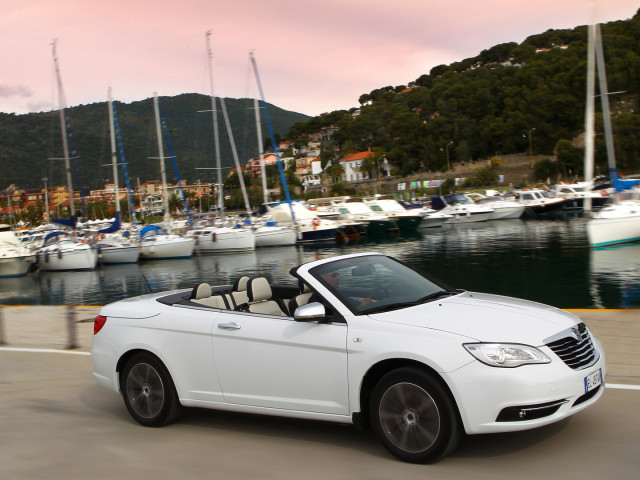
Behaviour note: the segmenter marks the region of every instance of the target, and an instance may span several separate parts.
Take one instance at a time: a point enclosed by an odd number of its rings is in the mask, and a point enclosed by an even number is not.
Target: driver
[[[324,273],[319,275],[333,290],[340,291],[339,284],[340,286],[340,272],[336,270]],[[358,302],[342,292],[341,292],[351,303],[354,306],[359,309],[364,307],[368,305],[372,302],[372,298],[365,298]],[[317,302],[321,301],[320,297],[315,291],[309,299],[309,303],[313,302]]]

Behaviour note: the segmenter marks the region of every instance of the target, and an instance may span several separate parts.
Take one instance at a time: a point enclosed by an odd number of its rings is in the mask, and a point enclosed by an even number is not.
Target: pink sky
[[[312,115],[358,106],[358,97],[376,88],[408,84],[435,66],[463,60],[499,43],[523,41],[526,37],[552,29],[572,28],[592,22],[594,9],[597,22],[630,19],[640,6],[636,0],[538,0],[526,3],[520,0],[407,0],[396,2],[385,0],[178,0],[1,0],[0,5],[0,43],[2,51],[0,74],[0,111],[21,113],[58,108],[50,43],[55,38],[66,98],[68,106],[105,101],[108,87],[112,86],[114,99],[129,103],[157,95],[168,96],[196,92],[209,94],[205,42],[205,31],[213,30],[215,95],[237,98],[256,96],[255,80],[250,73],[248,52],[254,51],[267,101],[286,109]]]

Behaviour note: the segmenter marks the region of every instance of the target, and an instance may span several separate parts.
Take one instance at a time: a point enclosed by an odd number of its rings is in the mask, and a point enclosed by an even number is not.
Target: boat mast
[[[157,93],[154,93],[154,108],[156,125],[159,154],[161,178],[162,182],[162,190],[164,214],[165,223],[168,229],[170,229],[170,219],[168,201],[168,196],[166,174],[164,156],[164,150],[162,138],[162,133],[160,120],[159,107]]]
[[[108,90],[108,104],[110,129],[111,152],[113,173],[114,189],[115,190],[114,197],[116,208],[116,218],[120,213],[119,190],[118,178],[117,159],[116,141],[114,123],[114,121],[111,86]]]
[[[298,229],[298,224],[294,212],[291,198],[282,165],[276,141],[266,103],[255,58],[252,51],[250,54],[250,58],[253,68],[255,77],[262,103],[265,113],[265,117],[271,140],[273,149],[276,159],[286,199],[289,205],[292,219],[294,225],[297,231]]]
[[[596,32],[594,23],[588,26],[587,76],[586,106],[585,109],[585,145],[584,168],[584,176],[585,182],[591,182],[593,177],[594,157],[594,117],[595,95],[595,36]],[[586,196],[583,207],[586,212],[591,211],[591,199]]]
[[[66,177],[69,194],[70,209],[70,213],[72,220],[75,224],[76,213],[75,210],[70,161],[65,115],[64,109],[66,104],[56,52],[56,47],[57,39],[54,39],[52,43],[52,52],[55,71],[57,81],[57,85],[59,105],[59,113],[61,125],[63,147]]]
[[[261,127],[260,113],[260,109],[257,97],[254,100],[254,106],[256,122],[256,127],[261,171],[263,191],[263,200],[266,205],[268,201],[267,182],[265,165],[264,158],[263,143]]]
[[[220,156],[220,150],[218,124],[215,98],[212,65],[212,52],[210,44],[210,36],[212,35],[212,31],[210,30],[205,33],[206,38],[208,65],[209,80],[213,122],[214,144],[215,149],[214,150],[218,182],[218,208],[220,212],[220,220],[222,225],[224,225],[225,218],[224,209],[224,200],[221,163]]]
[[[613,141],[612,129],[608,96],[609,95],[605,68],[605,64],[600,25],[596,23],[595,30],[595,48],[596,60],[599,82],[599,86],[601,97],[601,103],[603,114],[603,120],[610,178],[613,185],[617,179],[617,172],[614,146]]]

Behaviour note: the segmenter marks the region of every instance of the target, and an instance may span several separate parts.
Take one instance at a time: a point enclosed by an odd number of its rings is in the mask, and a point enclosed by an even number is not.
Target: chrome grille
[[[568,329],[549,339],[545,340],[545,345],[549,347],[552,351],[572,369],[577,370],[586,368],[594,364],[599,359],[599,354],[595,347],[590,334],[584,323],[580,323],[574,327]]]

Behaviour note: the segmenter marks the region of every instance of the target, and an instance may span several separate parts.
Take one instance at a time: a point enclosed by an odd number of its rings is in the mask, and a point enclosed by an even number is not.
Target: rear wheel
[[[153,427],[158,427],[172,422],[180,412],[180,405],[176,391],[170,376],[163,364],[154,356],[147,354],[137,354],[127,362],[121,376],[121,390],[126,407],[133,418],[142,425]]]
[[[434,462],[445,456],[455,448],[461,436],[461,429],[456,408],[446,390],[434,376],[417,368],[407,367],[391,371],[382,378],[375,387],[370,400],[370,411],[372,427],[383,444],[392,454],[405,461],[415,463],[423,463]]]

